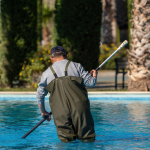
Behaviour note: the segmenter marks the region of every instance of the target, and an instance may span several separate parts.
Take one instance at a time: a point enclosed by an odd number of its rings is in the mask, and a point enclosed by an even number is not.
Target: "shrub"
[[[38,48],[37,53],[36,51],[33,55],[32,52],[27,54],[27,56],[22,66],[22,70],[20,71],[19,76],[20,81],[24,82],[22,83],[27,83],[30,87],[30,85],[35,87],[37,87],[37,85],[40,80],[41,75],[44,70],[47,69],[48,66],[51,65],[50,55],[51,49],[51,43],[49,43],[47,47],[41,46],[40,42],[39,44],[38,42]]]
[[[85,70],[90,70],[97,67],[98,65],[99,49],[100,35],[101,21],[102,5],[100,0],[93,0],[95,1],[87,0],[70,0],[56,0],[55,7],[56,9],[55,14],[56,14],[55,18],[54,31],[53,38],[54,44],[53,46],[59,45],[64,47],[68,53],[68,58],[76,62],[78,62],[82,64]]]

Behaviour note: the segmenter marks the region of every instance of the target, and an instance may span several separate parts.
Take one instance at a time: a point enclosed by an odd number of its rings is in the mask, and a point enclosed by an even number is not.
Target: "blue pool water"
[[[68,143],[64,143],[59,140],[57,136],[56,130],[53,119],[49,122],[46,121],[34,131],[25,139],[20,138],[26,133],[42,119],[34,96],[25,96],[28,98],[24,99],[22,95],[16,96],[6,95],[4,96],[0,96],[0,149],[3,150],[22,149],[26,150],[35,149],[40,149],[45,150],[56,149],[60,150],[62,149],[69,150],[75,149],[73,150],[81,149],[85,150],[89,149],[94,150],[98,149],[103,150],[115,149],[119,150],[134,149],[139,150],[148,148],[150,150],[150,95],[124,95],[126,96],[118,95],[89,95],[91,106],[91,110],[94,120],[95,124],[96,138],[95,142],[84,142],[77,140],[73,142]],[[46,100],[46,110],[50,111],[48,100]]]

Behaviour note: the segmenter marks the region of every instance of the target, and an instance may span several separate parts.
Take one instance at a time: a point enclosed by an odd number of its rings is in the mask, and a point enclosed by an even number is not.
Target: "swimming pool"
[[[25,139],[20,138],[26,133],[41,120],[40,112],[38,108],[36,100],[35,95],[0,95],[0,150],[13,149],[23,149],[27,150],[34,149],[42,149],[46,150],[53,149],[64,149],[68,150],[73,149],[89,149],[93,150],[98,149],[134,149],[139,150],[147,148],[150,148],[150,94],[111,94],[97,94],[89,94],[89,97],[91,105],[91,111],[94,119],[96,135],[96,141],[89,143],[76,140],[76,141],[68,143],[64,143],[59,140],[57,136],[56,130],[53,119],[49,122],[46,121],[34,131]],[[46,110],[50,111],[48,100],[47,101],[48,97],[46,97]]]

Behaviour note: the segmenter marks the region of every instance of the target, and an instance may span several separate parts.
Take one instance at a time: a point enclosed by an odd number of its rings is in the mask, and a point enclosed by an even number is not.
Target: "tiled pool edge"
[[[87,93],[90,94],[149,94],[150,96],[150,92],[149,92],[141,91],[143,92],[139,91],[132,92],[130,91],[116,91],[118,92],[114,91],[97,91],[99,92],[95,91],[91,91]],[[0,91],[0,95],[3,94],[16,94],[17,95],[24,94],[22,95],[27,94],[32,94],[30,95],[35,94],[36,94],[36,92],[32,92],[26,91],[28,92],[24,91],[22,92],[10,91]]]
[[[88,92],[89,95],[88,96],[90,100],[135,100],[139,101],[142,100],[146,100],[150,101],[150,93],[148,92]],[[36,100],[36,92],[0,92],[0,100]],[[45,100],[48,100],[49,99],[49,95],[48,94],[45,98]]]

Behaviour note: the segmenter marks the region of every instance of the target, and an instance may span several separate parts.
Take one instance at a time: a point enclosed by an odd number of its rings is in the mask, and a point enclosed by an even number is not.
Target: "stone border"
[[[90,94],[150,94],[150,92],[142,91],[133,92],[127,91],[102,91],[96,92],[92,91],[94,92],[87,92]]]
[[[91,91],[87,93],[92,94],[150,94],[150,92],[143,92],[139,91],[135,92],[131,92],[127,91],[129,92],[125,91],[100,91],[98,92],[94,91],[96,92],[92,91],[91,93]],[[12,91],[0,91],[0,95],[3,94],[14,94],[12,95],[17,94],[15,95],[27,94],[28,96],[28,94],[32,95],[33,93],[33,95],[37,93],[38,92],[27,92],[29,91],[25,92],[27,91],[21,92],[23,91],[20,92],[16,91],[18,92]]]

